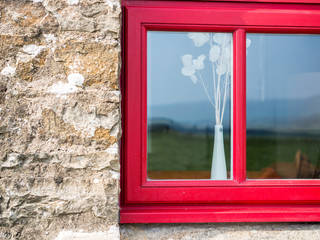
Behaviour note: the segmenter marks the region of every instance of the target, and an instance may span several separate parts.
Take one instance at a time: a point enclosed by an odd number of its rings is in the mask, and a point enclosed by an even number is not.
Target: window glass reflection
[[[232,78],[232,33],[159,32],[150,30],[147,35],[147,92],[148,145],[147,166],[149,179],[203,179],[224,180],[229,179],[231,174],[230,157],[230,123],[231,119],[230,110],[230,97]]]
[[[251,40],[251,45],[247,52],[247,174],[248,178],[272,179],[319,178],[320,148],[320,36],[316,35],[281,34],[247,34],[247,38]]]

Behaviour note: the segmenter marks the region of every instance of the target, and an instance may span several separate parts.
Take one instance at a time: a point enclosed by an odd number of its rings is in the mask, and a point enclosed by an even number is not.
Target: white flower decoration
[[[192,57],[193,59],[192,55],[188,54],[187,54],[183,56],[182,55],[182,59],[183,67],[181,71],[181,73],[185,76],[190,76],[194,74],[195,72],[195,68],[193,66]]]
[[[181,71],[181,73],[185,76],[189,76],[189,77],[195,74],[195,69],[192,67],[183,67]]]
[[[213,36],[213,38],[214,42],[220,45],[226,45],[231,42],[231,34],[219,33],[215,33]]]
[[[230,62],[231,61],[231,57],[232,55],[230,45],[229,45],[225,47],[225,51],[224,55],[225,53],[225,58],[227,62]]]
[[[190,77],[193,83],[196,84],[198,80],[196,76],[195,75],[191,75]]]
[[[221,49],[220,48],[218,45],[213,45],[210,50],[209,53],[209,60],[212,62],[216,62],[219,58]]]
[[[247,38],[246,39],[246,55],[248,55],[248,48],[250,47],[251,43],[251,39]]]
[[[225,63],[220,63],[222,64],[218,65],[216,71],[218,75],[224,75],[222,74],[226,73],[227,69],[227,64]]]
[[[247,38],[246,39],[246,48],[249,48],[251,44],[251,39]]]
[[[188,37],[193,41],[196,47],[200,47],[209,42],[209,49],[204,47],[200,50],[205,50],[207,54],[203,54],[194,59],[191,54],[187,54],[182,57],[183,66],[180,72],[185,76],[189,77],[195,85],[199,81],[210,103],[215,111],[215,121],[217,125],[222,125],[229,92],[230,92],[230,87],[232,76],[232,46],[232,33],[188,33]],[[211,75],[212,85],[210,86],[207,79],[203,79],[200,71],[205,68],[204,61],[207,57],[210,62],[209,67],[211,67],[212,77]],[[247,49],[251,46],[251,41],[248,37],[246,40],[246,47]],[[205,72],[206,76],[207,72]]]
[[[196,70],[200,70],[204,68],[204,65],[205,55],[200,55],[197,59],[193,59],[193,56],[189,54],[185,54],[187,55],[182,56],[183,69],[182,67],[181,72],[184,76],[186,76],[190,77],[193,83],[196,84],[198,80],[195,74],[196,72]]]
[[[193,40],[194,43],[196,47],[200,47],[202,46],[209,41],[210,37],[209,33],[197,33],[193,32],[195,33],[188,33],[188,37]]]
[[[194,66],[196,70],[200,70],[204,68],[204,61],[206,57],[206,56],[202,54],[203,55],[201,55],[196,59],[192,61],[193,65]]]

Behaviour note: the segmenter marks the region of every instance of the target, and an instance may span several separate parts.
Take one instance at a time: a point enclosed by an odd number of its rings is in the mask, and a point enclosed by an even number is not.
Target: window
[[[320,57],[320,5],[297,3],[261,3],[126,1],[124,5],[124,30],[123,119],[121,197],[120,223],[175,222],[302,221],[320,221],[320,181],[318,172],[320,116],[318,109]]]

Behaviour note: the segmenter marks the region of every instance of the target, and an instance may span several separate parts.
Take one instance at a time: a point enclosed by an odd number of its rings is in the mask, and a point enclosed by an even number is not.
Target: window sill
[[[259,205],[255,206],[249,205],[218,205],[214,206],[175,206],[167,207],[159,206],[129,207],[120,208],[120,223],[189,223],[212,222],[315,222],[320,221],[320,208],[316,205],[300,205],[296,206],[290,205]]]

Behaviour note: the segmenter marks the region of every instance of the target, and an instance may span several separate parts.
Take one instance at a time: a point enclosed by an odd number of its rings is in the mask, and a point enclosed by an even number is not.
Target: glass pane
[[[231,119],[230,108],[230,97],[232,78],[232,33],[205,33],[148,31],[147,36],[147,97],[148,145],[147,163],[148,179],[204,179],[223,180],[230,179],[231,172],[230,159],[230,123]]]
[[[247,178],[264,179],[295,179],[300,178],[304,179],[319,178],[320,148],[320,36],[316,35],[282,34],[247,34],[247,45],[250,45],[247,50]]]

